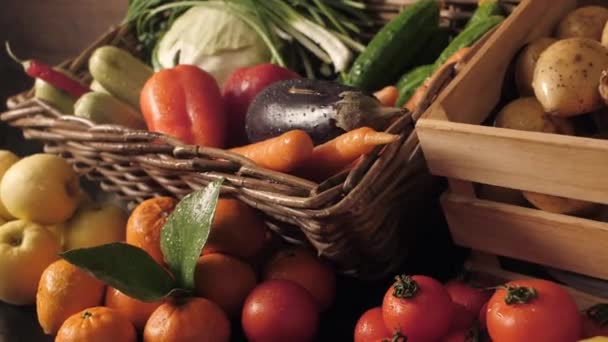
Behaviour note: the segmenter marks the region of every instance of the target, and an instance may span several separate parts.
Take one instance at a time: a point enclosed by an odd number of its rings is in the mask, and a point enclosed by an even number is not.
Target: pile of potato
[[[597,138],[605,137],[608,129],[608,8],[596,6],[588,6],[575,9],[559,22],[552,37],[541,37],[525,46],[515,58],[515,80],[519,97],[502,108],[497,115],[494,122],[495,127],[559,134],[589,136]],[[545,211],[567,214],[582,215],[591,213],[599,206],[594,203],[530,192],[522,192],[524,198],[534,206]],[[521,195],[503,191],[498,194],[509,202],[518,202]],[[581,129],[574,123],[587,120],[592,123],[593,129]],[[486,192],[496,193],[496,188],[489,191],[486,187]]]

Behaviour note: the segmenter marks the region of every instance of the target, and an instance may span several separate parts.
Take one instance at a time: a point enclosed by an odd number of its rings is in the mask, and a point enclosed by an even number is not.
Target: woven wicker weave
[[[408,203],[424,203],[426,190],[432,185],[433,179],[428,173],[413,130],[415,121],[457,71],[457,66],[451,65],[444,69],[417,110],[394,123],[387,131],[400,135],[400,139],[385,148],[378,148],[368,155],[352,170],[335,176],[319,184],[292,176],[263,169],[243,157],[220,149],[183,145],[179,141],[156,133],[137,131],[110,125],[97,125],[85,119],[63,114],[27,93],[8,99],[8,112],[1,114],[0,119],[13,126],[21,128],[25,137],[44,142],[46,152],[60,155],[67,159],[78,172],[99,183],[102,189],[136,203],[151,197],[167,195],[179,198],[217,179],[225,178],[221,194],[235,197],[265,213],[269,227],[289,241],[308,243],[344,273],[366,278],[382,276],[394,271],[406,254],[400,247],[400,240],[407,229],[402,223],[403,216],[407,214]],[[127,27],[112,29],[78,57],[63,66],[86,80],[90,79],[86,70],[88,57],[96,47],[109,44],[129,49],[135,45]],[[391,0],[387,1],[371,0],[369,5],[383,18],[389,18],[410,1]],[[455,22],[468,18],[472,9],[471,2],[461,0],[449,5],[443,13],[444,17]]]

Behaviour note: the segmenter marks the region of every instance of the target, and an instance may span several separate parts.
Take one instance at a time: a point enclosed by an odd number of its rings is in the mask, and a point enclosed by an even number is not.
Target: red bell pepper
[[[225,144],[227,122],[224,110],[224,106],[220,90],[214,78],[209,74],[196,66],[188,65],[179,65],[173,68],[161,70],[153,75],[146,83],[141,93],[140,102],[142,113],[150,131],[162,133],[176,138],[187,144],[223,148]]]

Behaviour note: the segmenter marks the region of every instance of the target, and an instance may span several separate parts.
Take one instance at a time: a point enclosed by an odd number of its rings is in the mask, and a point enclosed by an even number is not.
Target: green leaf
[[[61,257],[78,267],[90,273],[102,281],[129,296],[147,302],[157,301],[167,296],[177,285],[169,273],[154,261],[150,255],[140,248],[124,243],[112,243],[90,248],[76,249],[62,253]]]
[[[186,289],[194,289],[194,276],[196,264],[200,256],[202,249],[208,238],[215,211],[215,209],[220,192],[222,181],[214,181],[203,189],[193,192],[182,199],[167,220],[161,232],[161,248],[166,262],[180,287]]]

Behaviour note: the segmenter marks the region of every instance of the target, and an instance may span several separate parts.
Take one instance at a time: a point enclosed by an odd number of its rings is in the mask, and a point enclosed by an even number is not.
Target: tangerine
[[[145,342],[165,342],[169,341],[192,342],[226,342],[230,340],[230,322],[225,314],[219,306],[207,299],[194,297],[188,298],[176,298],[172,301],[164,303],[154,311],[145,326],[143,336]]]
[[[105,301],[105,306],[112,308],[118,311],[132,322],[136,329],[143,330],[148,319],[151,315],[162,303],[162,301],[152,302],[144,302],[131,297],[112,287],[108,287],[106,292]]]
[[[244,262],[236,258],[223,254],[215,253],[204,255],[199,258],[196,268],[195,278],[196,290],[196,294],[209,299],[220,306],[230,317],[237,317],[241,312],[244,301],[247,296],[256,285],[256,276],[251,266]]]
[[[170,197],[156,197],[147,200],[138,205],[133,211],[129,218],[127,223],[126,242],[130,244],[143,249],[159,264],[165,265],[164,258],[160,247],[161,231],[167,219],[173,211],[177,203],[176,200]]]
[[[121,314],[113,309],[99,306],[86,309],[71,316],[62,324],[57,334],[55,342],[136,342],[137,338],[135,329],[131,323]]]
[[[102,301],[104,289],[104,284],[100,281],[65,260],[60,259],[48,266],[43,272],[39,281],[36,299],[36,305],[38,321],[46,334],[55,334],[66,319],[72,315],[84,309],[100,305]]]

